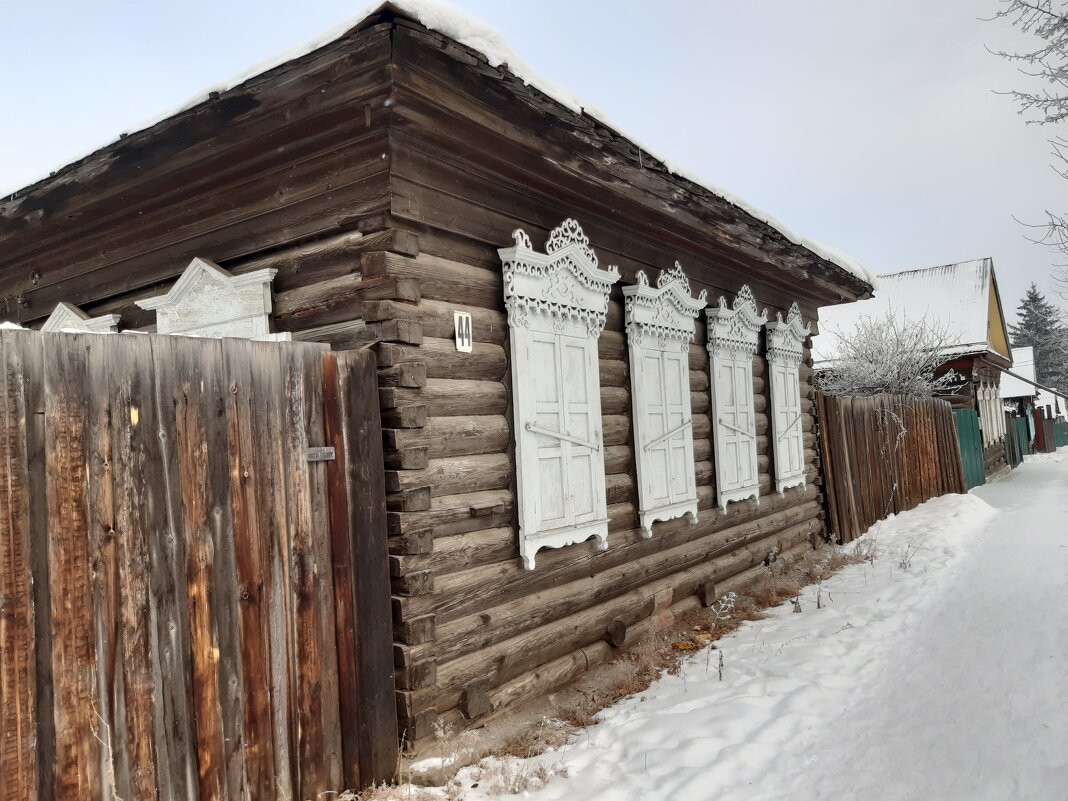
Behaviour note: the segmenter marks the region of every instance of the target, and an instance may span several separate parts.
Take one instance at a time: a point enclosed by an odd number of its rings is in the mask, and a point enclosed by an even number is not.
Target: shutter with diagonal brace
[[[651,287],[644,272],[637,273],[637,285],[624,287],[632,383],[635,454],[639,493],[639,516],[644,538],[651,536],[653,522],[688,515],[693,523],[698,518],[689,387],[688,347],[694,336],[694,317],[705,307],[706,294],[703,290],[697,299],[691,298],[689,281],[677,262],[672,270],[661,272],[656,289]]]
[[[719,298],[719,305],[706,311],[708,326],[708,348],[712,385],[713,445],[716,465],[717,494],[720,507],[725,510],[728,502],[752,498],[759,502],[759,473],[757,456],[752,361],[758,347],[760,329],[767,320],[767,312],[758,313],[755,300],[748,284],[743,286],[729,309],[724,297]]]
[[[799,368],[803,357],[803,343],[811,332],[811,327],[803,320],[798,306],[796,302],[790,307],[786,320],[777,312],[776,321],[767,323],[768,350],[767,354],[770,377],[772,411],[771,428],[777,492],[781,494],[789,487],[806,485]]]
[[[544,253],[535,251],[523,230],[514,231],[515,246],[499,250],[503,265],[505,302],[508,312],[513,398],[513,421],[516,449],[520,552],[528,569],[534,569],[537,550],[547,547],[557,548],[596,537],[602,549],[607,547],[608,521],[606,500],[597,342],[605,324],[610,287],[620,278],[616,268],[601,270],[587,238],[574,220],[568,220],[552,231]]]

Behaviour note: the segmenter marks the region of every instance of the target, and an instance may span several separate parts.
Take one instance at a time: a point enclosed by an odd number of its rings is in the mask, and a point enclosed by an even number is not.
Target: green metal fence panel
[[[1068,422],[1064,421],[1059,421],[1054,424],[1054,433],[1056,446],[1061,447],[1068,446]]]
[[[982,440],[979,426],[978,413],[972,409],[956,409],[954,413],[965,476],[966,485],[970,489],[985,483],[985,475]]]
[[[1019,444],[1021,456],[1031,455],[1032,451],[1030,444],[1030,431],[1027,419],[1023,417],[1016,417],[1012,419],[1017,441]]]

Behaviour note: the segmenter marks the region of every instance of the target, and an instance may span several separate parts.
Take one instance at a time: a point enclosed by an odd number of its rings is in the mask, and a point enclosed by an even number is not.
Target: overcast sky
[[[986,47],[1011,48],[1022,40],[1006,23],[983,22],[998,8],[997,0],[806,0],[630,2],[459,0],[457,5],[494,26],[530,66],[604,111],[610,120],[669,160],[762,208],[795,230],[849,254],[878,273],[992,256],[1008,317],[1031,280],[1047,291],[1053,254],[1026,241],[1018,219],[1040,220],[1044,208],[1064,211],[1068,185],[1049,168],[1049,129],[1026,125],[1009,98],[994,93],[1021,84],[1016,69],[987,52]],[[0,0],[0,46],[6,70],[0,85],[4,120],[0,137],[0,191],[17,189],[279,52],[289,50],[363,11],[364,3],[335,0],[187,0],[170,3]]]

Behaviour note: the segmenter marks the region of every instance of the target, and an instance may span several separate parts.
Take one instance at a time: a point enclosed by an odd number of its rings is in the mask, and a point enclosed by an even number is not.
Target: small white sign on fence
[[[456,349],[458,352],[471,353],[473,349],[472,318],[470,313],[464,312],[454,311],[454,322]]]

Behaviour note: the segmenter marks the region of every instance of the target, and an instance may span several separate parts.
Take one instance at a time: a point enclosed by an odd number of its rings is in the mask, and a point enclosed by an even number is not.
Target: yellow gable
[[[988,297],[989,306],[988,311],[988,343],[993,350],[1011,360],[1011,355],[1006,333],[1006,329],[996,284],[991,270]]]

